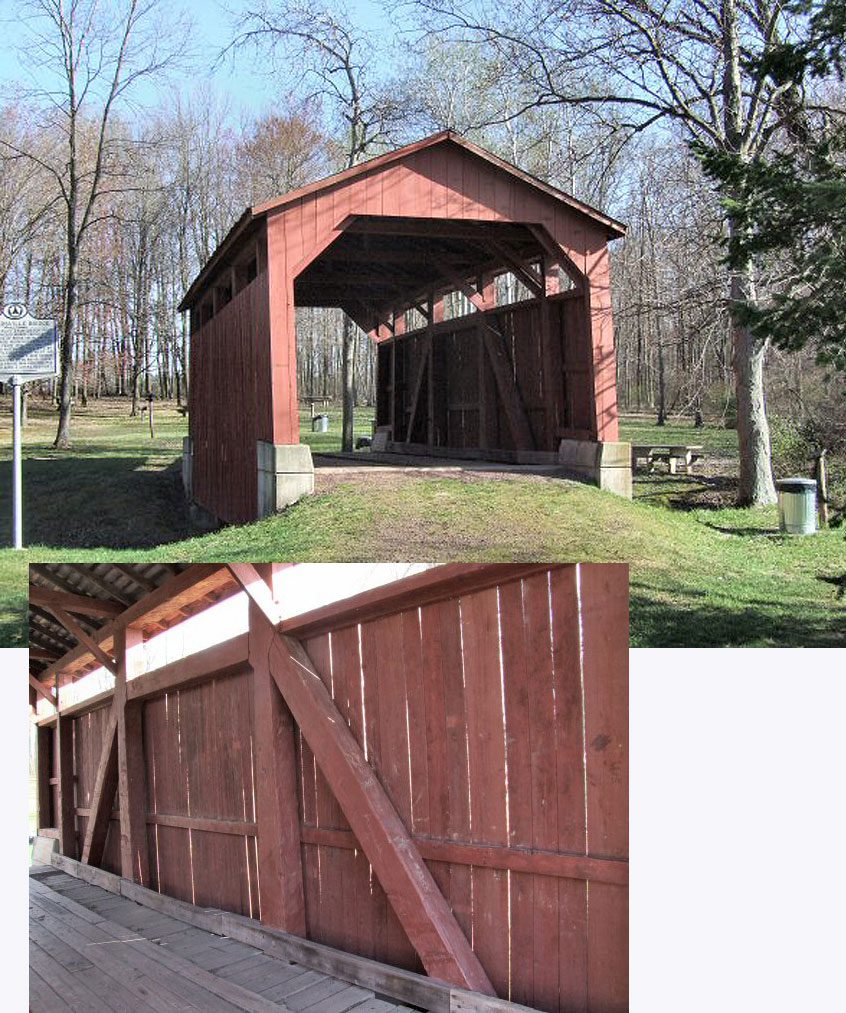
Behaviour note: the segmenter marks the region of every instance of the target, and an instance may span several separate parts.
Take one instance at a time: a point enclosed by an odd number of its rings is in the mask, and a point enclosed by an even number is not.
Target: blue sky
[[[232,17],[227,9],[238,12],[256,5],[244,0],[180,0],[171,0],[170,5],[175,9],[189,12],[195,23],[194,43],[199,54],[198,66],[190,72],[172,74],[171,85],[190,92],[205,80],[212,81],[217,90],[229,96],[234,111],[255,114],[265,111],[279,99],[279,82],[254,68],[254,56],[247,52],[236,55],[222,65],[212,66],[218,53],[232,40]],[[14,44],[0,46],[0,99],[19,88],[31,85],[31,77],[26,68],[26,55],[15,48]],[[386,31],[388,24],[380,0],[348,0],[346,5],[358,24],[368,29]],[[22,6],[15,0],[0,0],[0,28],[6,39],[14,39],[21,34],[16,26],[18,9]],[[134,95],[139,104],[155,104],[157,96],[152,88],[146,86]],[[122,6],[119,0],[113,0],[118,9]]]

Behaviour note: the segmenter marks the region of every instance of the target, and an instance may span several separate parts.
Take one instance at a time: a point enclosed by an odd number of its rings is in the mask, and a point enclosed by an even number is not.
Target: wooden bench
[[[632,471],[636,469],[638,461],[642,460],[646,462],[648,472],[653,474],[655,462],[659,461],[667,462],[669,474],[676,474],[681,470],[685,473],[692,473],[693,463],[705,457],[702,445],[632,445]]]

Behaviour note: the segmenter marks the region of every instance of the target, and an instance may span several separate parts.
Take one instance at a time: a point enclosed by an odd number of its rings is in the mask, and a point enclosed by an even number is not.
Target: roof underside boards
[[[145,641],[236,592],[239,587],[226,569],[217,565],[193,566],[183,563],[100,563],[94,564],[47,563],[30,565],[30,601],[29,606],[30,674],[53,688],[57,671],[61,685],[78,679],[99,666],[92,654],[53,614],[54,605],[69,613],[77,625],[107,652],[112,646],[112,626],[128,621],[141,630]]]
[[[432,220],[358,216],[339,237],[299,275],[295,282],[295,301],[298,306],[328,306],[355,307],[362,304],[376,308],[377,315],[391,308],[415,306],[431,288],[446,288],[465,278],[502,268],[504,256],[523,263],[539,259],[545,251],[528,227],[497,222]]]
[[[444,131],[423,140],[377,157],[359,165],[246,210],[214,252],[190,286],[178,309],[185,310],[196,304],[214,278],[217,271],[228,264],[231,257],[249,236],[255,223],[315,194],[323,194],[365,175],[381,171],[392,164],[408,158],[425,149],[446,145],[461,151],[464,157],[481,160],[501,172],[503,176],[524,185],[560,207],[564,205],[570,212],[601,227],[608,239],[618,238],[625,234],[625,226],[599,211],[512,165],[450,131]],[[438,236],[433,220],[427,220],[428,236]],[[339,302],[303,302],[299,305],[343,305]],[[307,287],[301,290],[303,299],[318,298],[309,295]],[[483,261],[490,260],[490,251],[484,251]],[[442,280],[443,275],[429,279]]]

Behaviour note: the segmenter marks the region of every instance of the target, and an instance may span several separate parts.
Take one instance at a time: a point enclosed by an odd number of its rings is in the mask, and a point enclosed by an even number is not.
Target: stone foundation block
[[[305,495],[312,494],[314,490],[314,469],[310,447],[304,444],[294,444],[274,445],[264,441],[257,441],[258,480],[258,518],[269,516],[297,502]]]
[[[630,499],[632,495],[631,445],[628,443],[562,439],[558,450],[558,461],[562,468],[575,478],[597,485],[602,489]]]

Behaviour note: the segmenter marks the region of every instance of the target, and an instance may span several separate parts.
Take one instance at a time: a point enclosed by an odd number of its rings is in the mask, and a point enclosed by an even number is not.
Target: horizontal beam
[[[533,875],[627,885],[629,880],[629,867],[626,861],[565,854],[533,849],[481,845],[413,836],[413,840],[424,860],[505,870]],[[301,843],[340,848],[347,850],[361,850],[361,846],[352,831],[321,828],[301,825]]]
[[[55,651],[51,651],[41,648],[34,648],[30,645],[29,652],[29,656],[30,660],[36,660],[53,661],[58,660],[59,656]]]
[[[241,670],[248,664],[248,634],[244,633],[207,649],[199,651],[133,679],[127,681],[127,701],[138,701]],[[113,699],[113,690],[107,690],[63,708],[64,716],[76,716],[94,710]],[[38,722],[39,726],[50,726],[56,719],[52,715]]]
[[[155,813],[147,813],[145,818],[147,825],[157,825],[196,831],[210,832],[236,836],[255,836],[257,832],[257,826],[255,822],[245,821],[230,821],[213,818],[205,818]]]
[[[299,638],[310,637],[326,631],[345,627],[464,594],[468,594],[511,580],[521,579],[551,568],[575,564],[558,563],[524,564],[513,563],[497,564],[456,563],[440,565],[410,576],[366,591],[354,596],[284,620],[280,625],[280,633]]]
[[[49,609],[54,606],[79,614],[97,616],[118,616],[124,611],[125,606],[117,602],[100,599],[84,595],[52,590],[35,584],[29,584],[29,601]]]
[[[420,221],[380,216],[358,216],[345,227],[345,231],[353,234],[360,233],[413,236],[435,240],[440,239],[464,239],[481,242],[486,238],[491,236],[505,240],[512,240],[525,243],[533,238],[523,225],[507,224],[501,222],[430,219]]]

